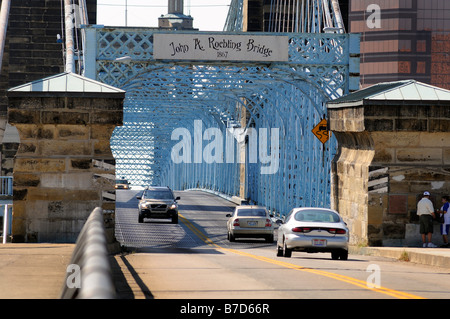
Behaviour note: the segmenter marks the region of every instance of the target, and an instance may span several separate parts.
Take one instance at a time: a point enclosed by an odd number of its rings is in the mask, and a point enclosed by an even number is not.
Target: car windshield
[[[116,184],[126,184],[129,182],[125,179],[118,179],[117,181],[116,179]]]
[[[295,220],[299,221],[308,222],[327,222],[336,223],[340,221],[340,216],[335,213],[330,211],[316,210],[304,210],[297,212],[294,216]]]
[[[237,212],[237,216],[242,216],[240,217],[247,216],[257,216],[262,217],[266,216],[266,211],[263,209],[239,209]]]
[[[169,191],[167,191],[149,190],[145,192],[145,196],[144,197],[148,199],[174,199],[172,193]]]

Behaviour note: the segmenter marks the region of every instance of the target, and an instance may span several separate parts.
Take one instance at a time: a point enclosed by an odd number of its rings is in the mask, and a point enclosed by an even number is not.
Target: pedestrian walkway
[[[0,246],[0,299],[58,299],[65,280],[67,266],[70,261],[75,244],[15,244],[9,243]],[[439,267],[450,268],[450,248],[418,248],[396,247],[351,247],[350,254],[357,254],[391,258],[408,262]]]
[[[0,246],[0,299],[55,299],[59,298],[65,279],[67,266],[70,261],[75,244],[19,244],[7,243]]]
[[[390,258],[420,264],[446,268],[450,268],[450,248],[427,248],[405,247],[350,247],[350,254],[357,254]]]

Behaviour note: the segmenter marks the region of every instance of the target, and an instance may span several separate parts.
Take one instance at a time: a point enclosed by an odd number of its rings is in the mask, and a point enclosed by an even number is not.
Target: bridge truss
[[[352,75],[352,54],[359,54],[359,40],[357,36],[346,34],[281,33],[289,36],[289,61],[273,63],[233,62],[158,61],[153,58],[153,35],[159,31],[146,28],[110,28],[86,27],[87,39],[95,43],[96,50],[86,51],[86,61],[94,66],[95,74],[85,75],[126,91],[123,126],[116,128],[111,141],[111,147],[116,160],[116,176],[123,176],[136,185],[167,185],[176,190],[203,188],[233,196],[241,196],[283,214],[296,206],[329,206],[330,178],[330,164],[336,149],[336,141],[333,137],[324,145],[310,132],[326,115],[326,102],[358,88],[358,77]],[[250,160],[261,148],[253,149],[251,135],[240,144],[234,139],[234,146],[227,149],[226,132],[236,132],[239,127],[257,133],[260,141],[265,130],[278,129],[279,140],[270,140],[274,135],[267,134],[267,154],[277,152],[276,171],[266,174],[260,174],[269,164],[258,157],[256,162]],[[189,132],[191,143],[190,163],[173,161],[172,152],[179,139],[172,135],[177,132]],[[218,138],[222,139],[223,153],[217,148],[209,154],[216,160],[211,162],[205,155],[209,143]],[[204,156],[195,158],[195,149],[199,144]],[[223,134],[211,136],[209,129]],[[243,157],[239,157],[239,149],[245,149]],[[228,155],[231,149],[235,152],[233,157]],[[201,126],[201,136],[195,133]],[[245,163],[240,163],[245,156]]]

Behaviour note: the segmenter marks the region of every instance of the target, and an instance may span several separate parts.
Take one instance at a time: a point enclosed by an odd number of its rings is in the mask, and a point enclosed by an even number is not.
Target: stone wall
[[[9,97],[8,121],[18,129],[21,142],[14,161],[14,205],[12,237],[14,242],[74,242],[86,219],[93,209],[98,206],[107,211],[113,211],[115,207],[114,194],[114,160],[110,148],[110,138],[115,127],[122,124],[123,110],[123,98],[83,97],[70,96],[48,97]]]
[[[450,194],[450,106],[445,104],[437,105],[399,105],[394,103],[390,105],[370,105],[355,107],[329,109],[330,128],[338,139],[339,151],[333,162],[332,206],[340,211],[348,222],[352,233],[352,243],[388,246],[416,245],[420,240],[417,226],[416,205],[424,191],[431,191],[435,207],[440,207],[441,196]],[[434,241],[439,242],[440,233],[436,232]]]
[[[368,239],[367,235],[368,219],[368,196],[367,192],[368,182],[368,168],[374,155],[373,142],[370,136],[367,132],[354,132],[343,134],[340,132],[334,132],[339,144],[339,151],[332,163],[331,196],[331,208],[340,212],[347,223],[350,231],[350,242],[355,245],[367,243]]]

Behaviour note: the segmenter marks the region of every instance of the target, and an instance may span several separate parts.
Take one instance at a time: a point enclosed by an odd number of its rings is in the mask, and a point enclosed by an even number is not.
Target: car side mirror
[[[277,219],[276,222],[276,224],[280,225],[284,223],[283,220],[279,219]]]
[[[227,214],[226,217],[231,217],[231,214]]]
[[[138,195],[137,197],[136,195],[136,199],[141,200],[142,198],[142,197]]]
[[[272,218],[275,216],[273,214],[269,214],[269,217]]]
[[[180,197],[176,197],[175,199],[176,201],[182,199]]]

